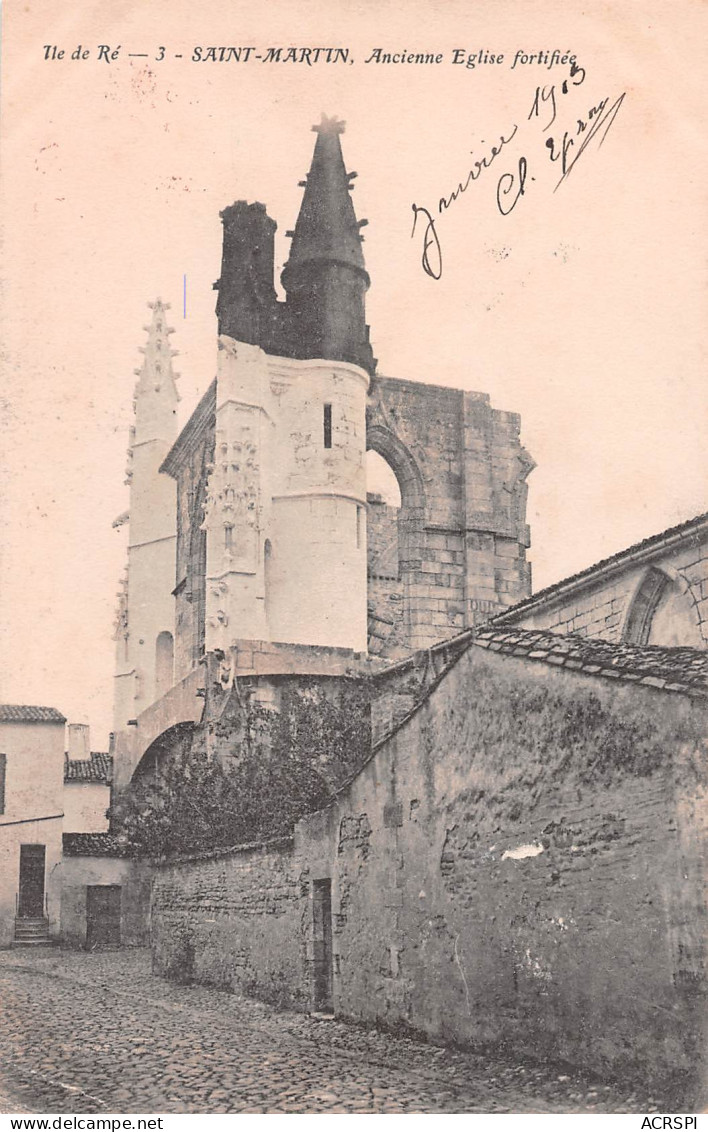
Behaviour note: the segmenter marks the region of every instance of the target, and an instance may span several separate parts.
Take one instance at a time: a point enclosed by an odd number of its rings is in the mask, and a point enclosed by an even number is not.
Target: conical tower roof
[[[344,122],[323,116],[322,121],[313,128],[317,135],[311,167],[306,180],[302,203],[292,238],[291,254],[283,272],[283,283],[287,288],[288,278],[296,269],[310,263],[333,262],[349,266],[366,275],[359,231],[367,222],[357,220],[350,193],[350,183],[355,174],[346,173],[339,136],[344,132]]]

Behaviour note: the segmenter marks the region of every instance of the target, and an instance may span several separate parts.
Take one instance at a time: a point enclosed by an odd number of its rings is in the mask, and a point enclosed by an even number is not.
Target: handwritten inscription
[[[442,245],[438,226],[440,219],[483,175],[517,136],[519,132],[519,123],[514,123],[499,134],[499,142],[491,147],[489,152],[476,161],[453,191],[440,197],[436,211],[413,202],[413,223],[411,238],[419,238],[420,260],[423,271],[436,281],[442,277],[443,263]],[[574,125],[548,135],[544,140],[547,159],[559,168],[560,175],[553,191],[557,190],[566,179],[591,142],[597,140],[598,147],[602,145],[626,97],[623,92],[612,103],[608,96],[591,105],[576,117]],[[568,76],[560,83],[536,87],[527,119],[542,125],[542,134],[547,134],[556,123],[565,99],[584,83],[587,72],[573,60]],[[495,202],[500,215],[507,216],[514,210],[535,178],[529,172],[530,162],[526,153],[515,158],[512,167],[500,172],[496,183]]]
[[[571,131],[565,130],[560,141],[550,136],[546,141],[551,161],[560,162],[562,172],[554,190],[558,188],[569,174],[590,143],[599,136],[598,146],[601,146],[620,109],[627,94],[623,93],[608,107],[609,98],[604,98],[597,105],[590,107],[585,118],[578,118],[575,130]]]

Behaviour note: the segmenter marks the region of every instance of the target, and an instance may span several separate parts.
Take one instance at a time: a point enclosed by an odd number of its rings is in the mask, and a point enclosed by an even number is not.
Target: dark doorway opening
[[[326,1013],[333,1013],[333,988],[332,922],[331,905],[331,879],[313,881],[313,930],[314,952],[314,1010]]]
[[[46,846],[37,844],[25,844],[20,846],[20,858],[18,912],[19,918],[40,918],[44,917],[45,864]]]
[[[86,944],[87,948],[108,947],[119,947],[121,940],[121,885],[96,885],[87,887],[87,925]]]

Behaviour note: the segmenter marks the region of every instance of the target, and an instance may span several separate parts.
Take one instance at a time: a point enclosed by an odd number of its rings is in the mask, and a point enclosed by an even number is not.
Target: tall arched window
[[[164,631],[158,635],[156,642],[155,665],[155,699],[161,698],[172,687],[174,680],[174,644],[172,632]]]
[[[629,642],[643,645],[648,642],[652,619],[658,603],[668,583],[668,578],[660,571],[650,567],[645,575],[632,601],[626,620],[623,632],[623,639]]]

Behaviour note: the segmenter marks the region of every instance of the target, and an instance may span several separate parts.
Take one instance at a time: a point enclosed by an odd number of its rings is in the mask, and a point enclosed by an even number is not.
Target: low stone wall
[[[303,913],[307,906],[307,884],[303,889],[299,864],[289,843],[253,847],[158,868],[153,888],[153,949],[155,970],[179,981],[195,980],[223,988],[238,989],[278,1004],[304,1007],[310,1000],[307,972],[306,940]]]

